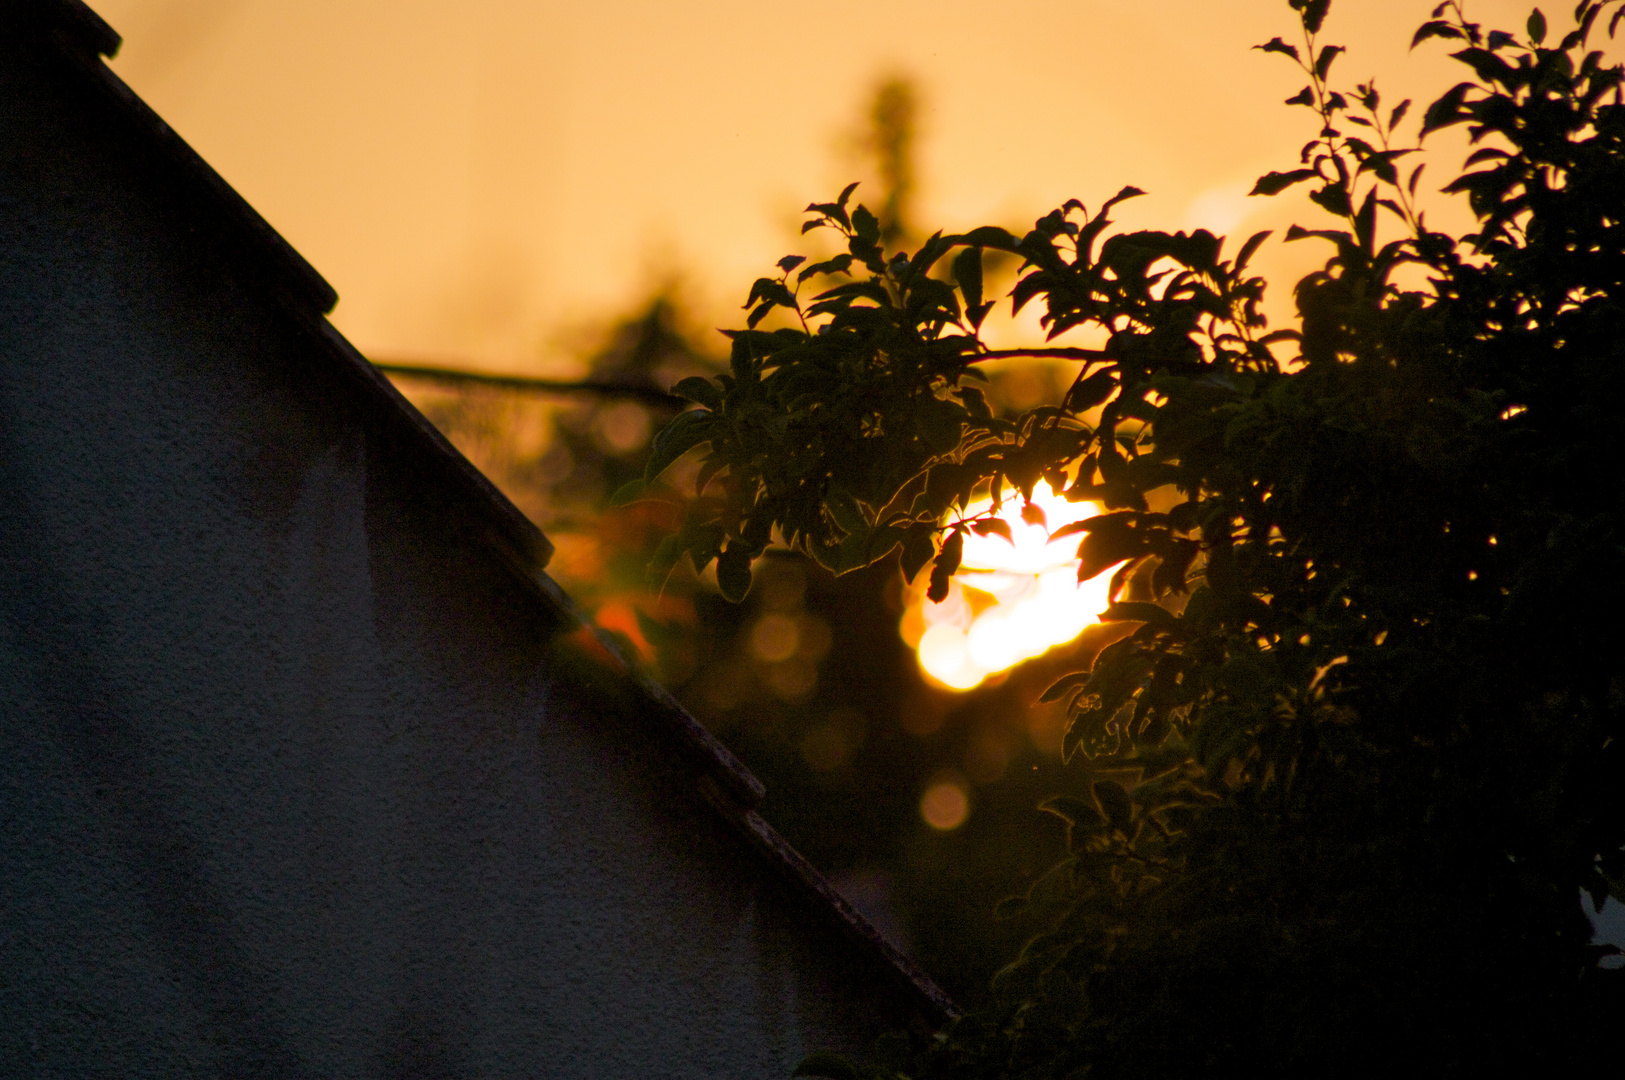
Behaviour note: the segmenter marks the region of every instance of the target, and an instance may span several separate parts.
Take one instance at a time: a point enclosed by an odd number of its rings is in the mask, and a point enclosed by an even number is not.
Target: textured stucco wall
[[[489,553],[457,531],[461,502],[424,478],[344,374],[196,222],[126,129],[38,51],[0,41],[0,840],[0,1076],[784,1077],[807,1048],[860,1045],[901,1020],[874,967],[697,798],[693,776],[626,687],[570,650]]]

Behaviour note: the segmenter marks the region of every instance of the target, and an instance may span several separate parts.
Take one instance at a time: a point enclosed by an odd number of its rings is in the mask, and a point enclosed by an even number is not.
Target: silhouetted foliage
[[[703,448],[684,527],[659,553],[664,566],[685,556],[739,600],[769,543],[783,543],[841,574],[893,559],[943,593],[968,531],[998,532],[994,513],[963,516],[976,494],[1026,499],[1039,480],[1106,511],[1077,526],[1081,578],[1114,571],[1119,588],[1106,618],[1132,630],[1048,693],[1069,705],[1070,790],[1043,806],[1067,824],[1071,854],[1028,897],[1050,924],[997,979],[997,999],[924,1047],[891,1042],[873,1069],[817,1055],[802,1072],[830,1076],[1328,1075],[1594,1064],[1613,1059],[1625,972],[1606,969],[1576,896],[1625,898],[1625,785],[1620,782],[1625,674],[1625,505],[1619,480],[1625,334],[1625,122],[1620,70],[1586,45],[1599,20],[1615,31],[1621,0],[1584,0],[1557,41],[1537,10],[1521,34],[1486,32],[1448,2],[1415,35],[1452,42],[1471,76],[1421,113],[1420,134],[1465,124],[1476,148],[1446,192],[1465,194],[1478,226],[1462,237],[1431,230],[1416,207],[1418,146],[1397,142],[1410,102],[1387,107],[1372,84],[1339,91],[1329,79],[1341,49],[1318,40],[1328,0],[1293,0],[1302,40],[1261,45],[1300,64],[1317,131],[1296,168],[1260,178],[1255,195],[1307,184],[1331,226],[1286,235],[1332,245],[1326,266],[1295,284],[1300,328],[1268,332],[1259,307],[1266,283],[1246,270],[1265,233],[1233,249],[1210,233],[1112,232],[1109,212],[1130,187],[1092,211],[1072,200],[1020,237],[995,226],[931,238],[912,253],[886,250],[880,221],[846,192],[812,208],[808,228],[834,229],[847,251],[813,263],[793,255],[753,286],[725,375],[683,380],[674,391],[699,405],[663,429],[630,501],[677,459]],[[1024,262],[1012,305],[1039,304],[1050,344],[1000,352],[982,342],[984,252],[1010,252]],[[1006,417],[989,409],[978,364],[1011,354],[1076,362],[1077,374],[1061,400]]]

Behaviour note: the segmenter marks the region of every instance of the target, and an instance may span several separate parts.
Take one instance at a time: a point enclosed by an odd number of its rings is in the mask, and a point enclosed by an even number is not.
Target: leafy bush
[[[1557,41],[1537,9],[1521,34],[1487,32],[1448,2],[1414,36],[1447,40],[1472,76],[1423,111],[1420,135],[1465,123],[1476,149],[1446,191],[1466,196],[1477,229],[1459,237],[1431,230],[1416,208],[1418,146],[1400,141],[1409,103],[1386,107],[1373,84],[1340,91],[1328,80],[1341,48],[1319,43],[1327,0],[1294,0],[1302,42],[1261,45],[1301,65],[1317,131],[1296,168],[1259,179],[1259,196],[1307,183],[1331,226],[1286,235],[1330,244],[1328,263],[1295,285],[1300,327],[1268,332],[1259,308],[1266,284],[1247,271],[1264,233],[1234,248],[1210,233],[1113,232],[1108,213],[1133,187],[1095,209],[1070,201],[1020,237],[995,227],[932,237],[913,253],[885,251],[876,218],[844,192],[806,225],[836,230],[847,251],[812,265],[793,255],[753,286],[726,375],[683,380],[675,391],[697,403],[658,436],[647,478],[704,444],[698,494],[661,560],[711,564],[730,598],[748,591],[752,564],[775,539],[840,573],[894,557],[943,595],[967,534],[1005,528],[993,513],[963,516],[977,493],[1026,500],[1039,480],[1106,511],[1077,526],[1082,578],[1114,570],[1117,598],[1104,617],[1138,627],[1049,692],[1068,700],[1078,790],[1044,805],[1069,823],[1071,855],[1027,899],[1050,908],[1052,924],[998,978],[998,1004],[916,1048],[893,1046],[874,1075],[1124,1077],[1226,1073],[1326,1075],[1598,1060],[1625,999],[1576,897],[1625,899],[1625,784],[1620,783],[1625,666],[1621,403],[1625,401],[1625,122],[1620,69],[1586,48],[1599,20],[1620,23],[1619,0],[1583,0]],[[1079,366],[1064,400],[1005,419],[986,407],[978,364],[1003,356],[1062,358]],[[995,351],[982,342],[984,252],[1009,252],[1024,262],[1012,305],[1039,304],[1049,344]],[[821,1056],[804,1068],[821,1076],[871,1072]]]

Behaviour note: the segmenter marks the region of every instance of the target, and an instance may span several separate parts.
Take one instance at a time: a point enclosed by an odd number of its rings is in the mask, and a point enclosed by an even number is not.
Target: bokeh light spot
[[[795,619],[783,614],[771,613],[761,618],[752,629],[750,640],[751,650],[758,659],[770,663],[784,661],[795,655],[801,643],[800,627]]]
[[[968,793],[962,785],[952,780],[940,780],[929,786],[922,797],[920,804],[920,814],[929,826],[940,831],[950,831],[961,827],[968,817],[970,808]]]
[[[603,410],[598,417],[597,430],[600,438],[609,451],[616,454],[627,454],[641,448],[648,439],[650,423],[648,412],[636,403],[623,401],[610,406]]]

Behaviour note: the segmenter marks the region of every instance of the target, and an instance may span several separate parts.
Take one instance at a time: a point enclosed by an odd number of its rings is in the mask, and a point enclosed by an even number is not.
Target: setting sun
[[[927,601],[922,585],[912,591],[901,631],[915,648],[922,668],[934,681],[956,690],[970,690],[988,677],[1076,638],[1107,607],[1110,570],[1080,584],[1077,580],[1076,536],[1050,541],[1051,532],[1099,513],[1099,506],[1090,502],[1070,503],[1041,481],[1034,490],[1032,502],[1044,511],[1046,525],[1023,521],[1019,494],[1007,495],[1000,515],[1011,528],[1012,543],[998,536],[967,534],[961,567],[952,580],[947,598],[939,605]],[[993,505],[990,496],[969,505],[966,518],[982,513]]]

